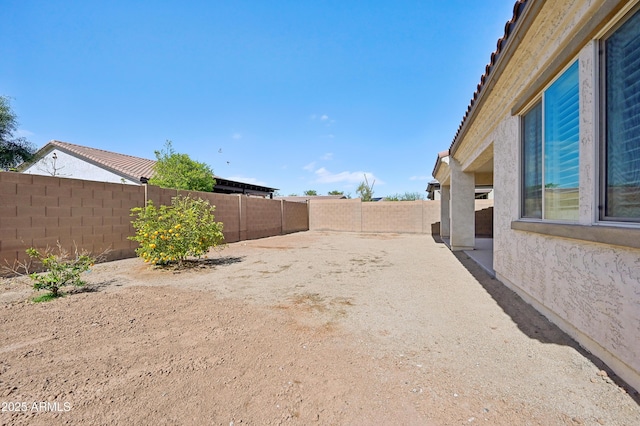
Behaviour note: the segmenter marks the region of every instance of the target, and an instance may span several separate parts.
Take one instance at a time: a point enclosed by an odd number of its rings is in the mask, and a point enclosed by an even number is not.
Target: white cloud
[[[316,176],[315,183],[338,183],[342,182],[349,183],[358,184],[364,180],[365,174],[370,184],[371,184],[375,181],[376,184],[384,184],[384,182],[376,178],[372,173],[359,171],[351,172],[346,171],[337,173],[332,173],[323,167],[313,172]]]
[[[242,134],[238,132],[236,132],[232,134],[232,139],[237,140],[241,139],[242,138]]]
[[[323,160],[332,160],[333,158],[333,153],[328,153],[324,154],[321,158]]]
[[[427,180],[431,180],[431,177],[429,176],[413,176],[409,178],[409,180],[414,181],[420,180],[418,181]]]
[[[266,186],[266,183],[255,178],[239,176],[232,176],[230,177],[225,177],[225,179],[245,183],[263,186]]]
[[[336,120],[329,117],[328,114],[311,114],[310,117],[311,120],[315,121],[317,120],[323,123],[325,127],[331,127],[336,121]]]
[[[303,169],[312,172],[314,170],[315,166],[315,162],[311,162],[303,167]]]

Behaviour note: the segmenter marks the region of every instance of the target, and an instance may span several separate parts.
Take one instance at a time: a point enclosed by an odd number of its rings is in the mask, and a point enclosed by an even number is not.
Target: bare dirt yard
[[[150,268],[135,258],[96,265],[87,276],[89,287],[48,303],[24,302],[33,295],[26,281],[0,279],[0,423],[22,425],[91,424],[103,425],[172,424],[199,425],[277,424],[528,425],[639,425],[640,415],[637,392],[625,388],[598,361],[465,256],[455,254],[429,236],[415,235],[307,232],[231,244],[199,266],[178,272]]]

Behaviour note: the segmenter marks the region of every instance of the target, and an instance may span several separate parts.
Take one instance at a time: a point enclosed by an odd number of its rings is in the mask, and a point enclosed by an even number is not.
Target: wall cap
[[[521,220],[511,221],[511,228],[512,230],[536,233],[551,236],[585,241],[602,244],[619,246],[629,248],[640,249],[640,228],[605,224],[590,225],[574,224],[566,224],[543,222],[538,222]]]

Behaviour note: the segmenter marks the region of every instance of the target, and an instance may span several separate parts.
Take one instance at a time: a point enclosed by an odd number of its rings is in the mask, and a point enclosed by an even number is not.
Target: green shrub
[[[37,290],[46,290],[50,292],[43,300],[49,300],[61,296],[60,287],[68,285],[78,286],[82,286],[86,283],[81,280],[80,276],[82,272],[88,271],[91,266],[96,262],[95,258],[86,253],[81,253],[76,249],[74,254],[72,255],[58,244],[58,252],[55,253],[49,248],[41,252],[34,248],[27,249],[26,252],[30,258],[39,261],[46,271],[42,273],[32,273],[28,275],[34,282],[33,288]]]
[[[178,196],[173,198],[170,206],[162,205],[157,209],[150,200],[145,207],[136,207],[131,210],[131,214],[137,218],[132,222],[137,233],[129,239],[139,242],[140,246],[135,252],[146,262],[158,265],[165,265],[176,261],[180,266],[188,256],[200,257],[206,254],[211,247],[215,247],[223,242],[224,238],[222,231],[223,226],[222,222],[215,222],[213,212],[215,207],[210,205],[208,201],[188,197]]]

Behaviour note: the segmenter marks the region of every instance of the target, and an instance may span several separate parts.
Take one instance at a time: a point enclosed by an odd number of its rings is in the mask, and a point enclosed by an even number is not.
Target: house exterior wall
[[[589,350],[608,364],[615,372],[636,389],[640,389],[640,249],[576,239],[560,238],[546,234],[512,229],[513,223],[520,220],[520,154],[519,117],[512,114],[512,109],[535,84],[540,85],[540,79],[553,63],[551,78],[558,75],[566,65],[579,58],[580,102],[580,203],[578,224],[588,227],[619,227],[623,225],[597,223],[598,147],[597,110],[597,46],[594,39],[613,19],[609,16],[583,45],[576,46],[576,54],[557,61],[586,23],[607,4],[617,3],[628,6],[635,2],[615,2],[576,0],[563,2],[545,2],[533,24],[514,53],[469,129],[455,154],[463,168],[471,166],[486,147],[494,143],[494,187],[495,191],[494,238],[494,268],[497,278],[515,291]],[[637,229],[638,225],[626,225],[630,229]]]
[[[118,174],[111,172],[58,149],[54,149],[45,156],[24,170],[23,173],[28,174],[64,177],[72,177],[76,179],[88,180],[101,182],[122,183],[133,185],[140,185],[140,182],[133,181]],[[54,153],[57,157],[55,175],[53,166],[54,162],[53,157]]]

